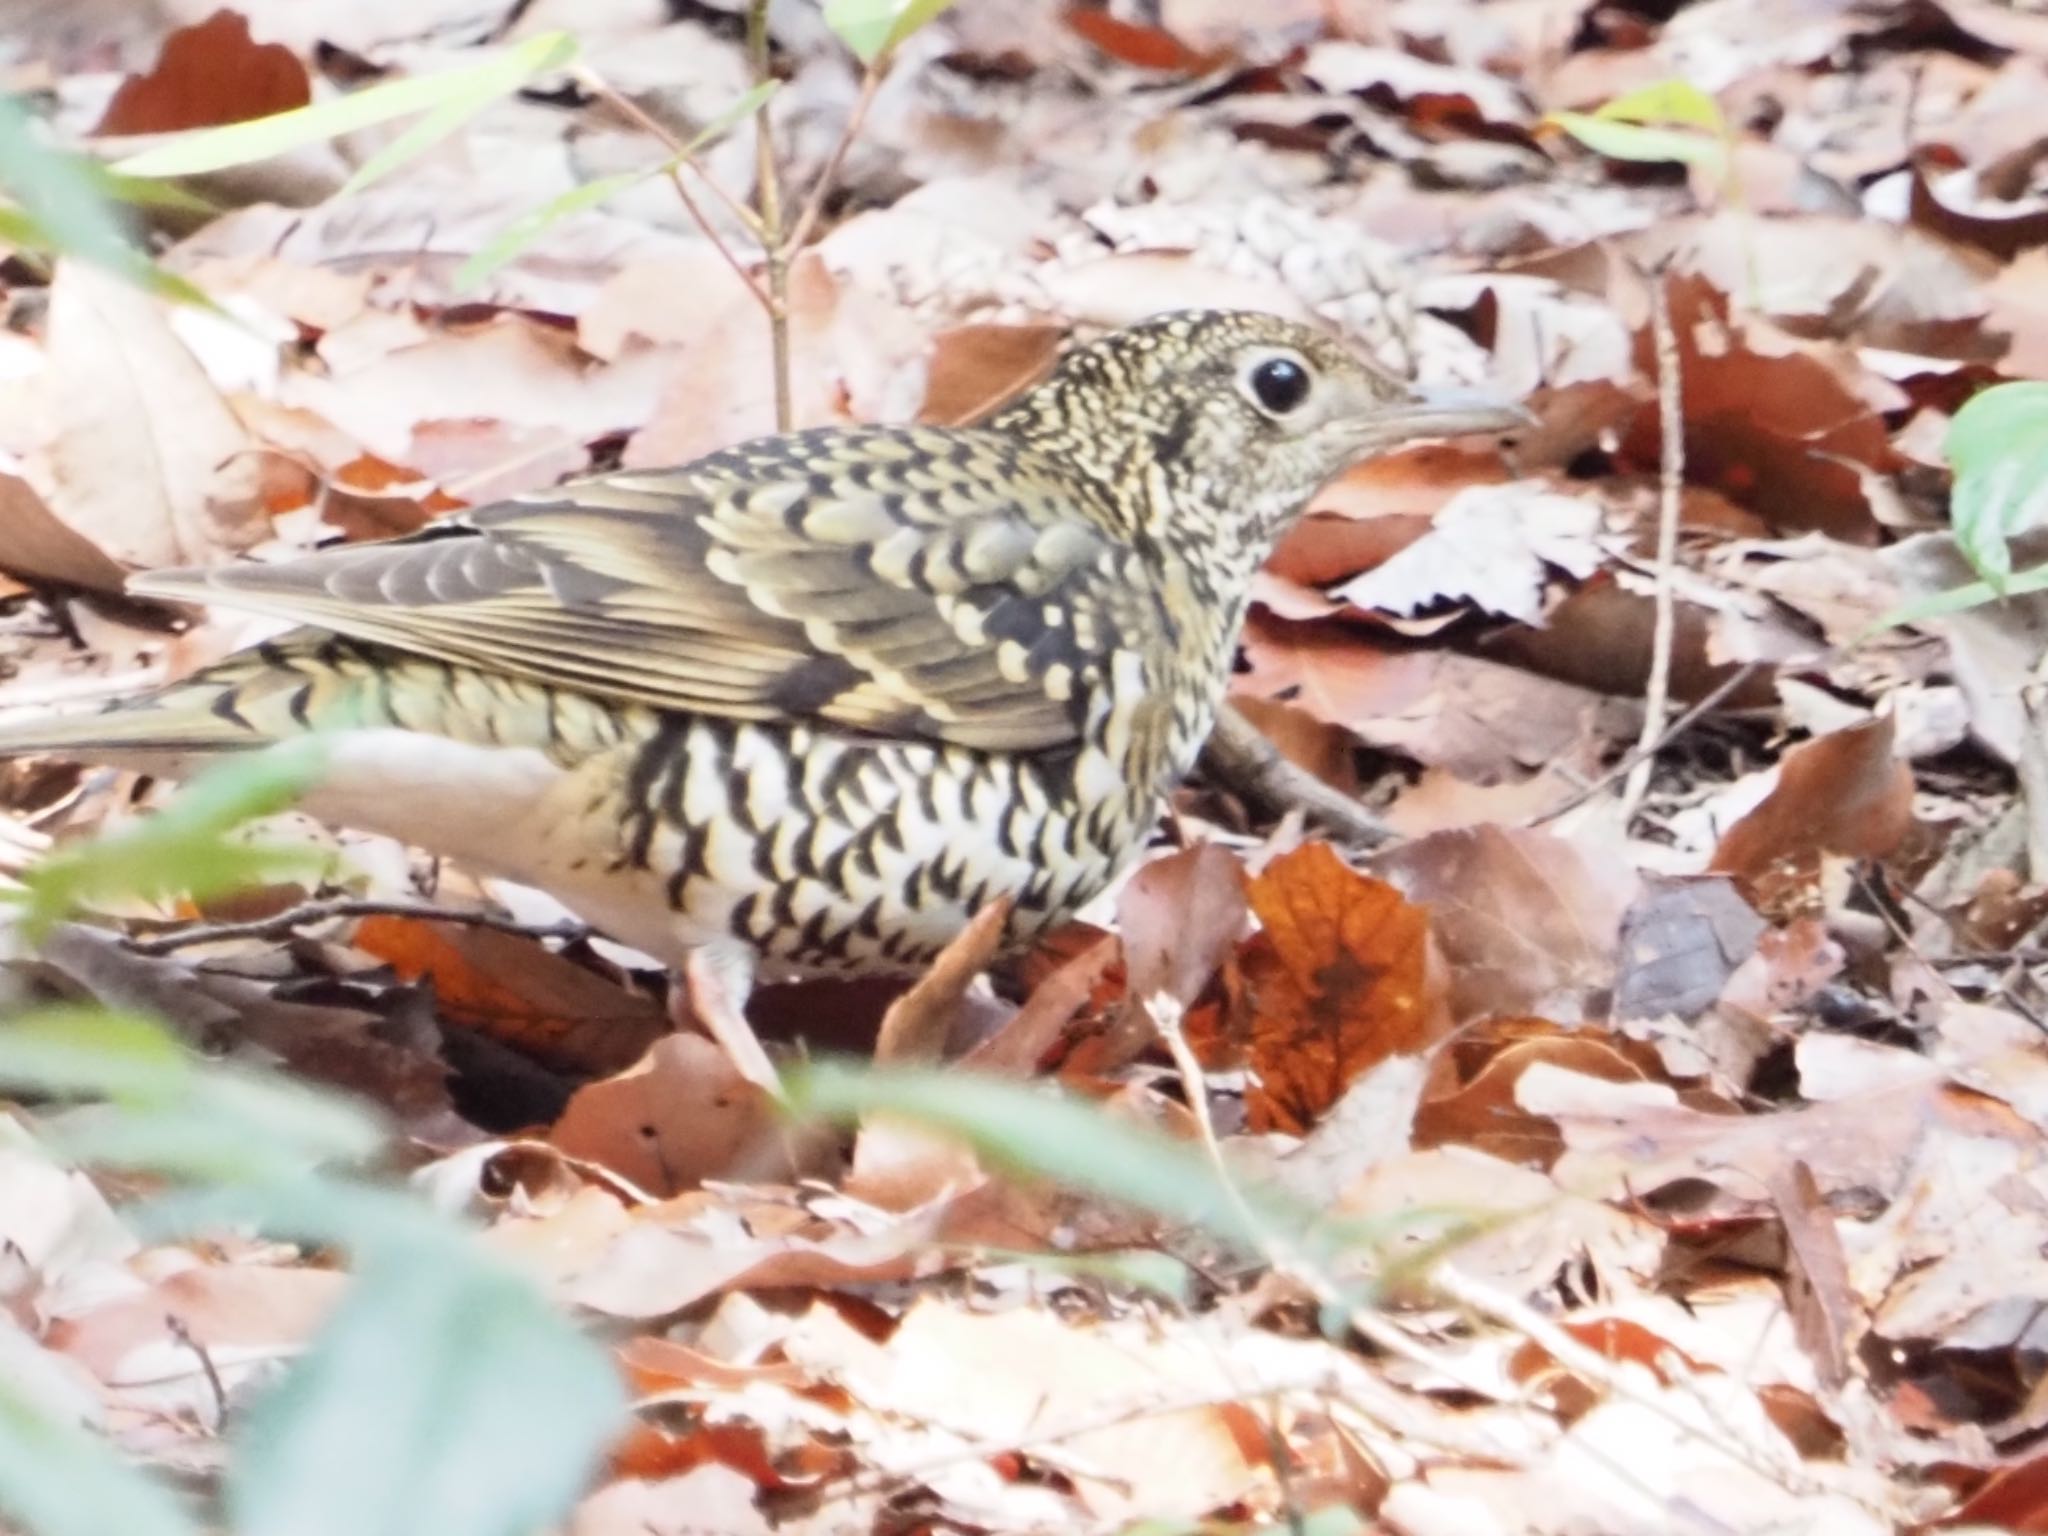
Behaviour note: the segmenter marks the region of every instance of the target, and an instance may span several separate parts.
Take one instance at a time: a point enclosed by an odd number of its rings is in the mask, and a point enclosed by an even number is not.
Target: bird
[[[280,561],[150,572],[129,580],[136,595],[251,610],[299,627],[100,713],[40,720],[0,733],[0,758],[52,753],[171,777],[309,732],[323,736],[322,765],[300,807],[320,820],[394,838],[553,895],[592,926],[682,973],[697,1017],[761,1075],[743,1012],[755,980],[837,974],[915,974],[990,901],[1010,903],[1002,943],[1015,950],[1084,905],[1138,858],[1208,735],[1229,678],[1255,572],[1321,486],[1354,462],[1419,439],[1509,430],[1523,413],[1472,392],[1424,392],[1306,325],[1255,311],[1177,311],[1069,348],[1042,382],[972,426],[833,426],[762,437],[669,469],[622,468],[445,517],[401,538],[327,547]]]

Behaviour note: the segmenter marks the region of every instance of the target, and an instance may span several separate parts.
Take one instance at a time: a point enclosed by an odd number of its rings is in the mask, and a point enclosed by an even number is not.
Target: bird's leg
[[[778,1099],[782,1094],[780,1079],[772,1062],[743,1011],[753,985],[754,967],[750,952],[735,944],[713,943],[691,951],[669,996],[670,1020],[679,1028],[694,1020],[721,1047],[742,1076]]]

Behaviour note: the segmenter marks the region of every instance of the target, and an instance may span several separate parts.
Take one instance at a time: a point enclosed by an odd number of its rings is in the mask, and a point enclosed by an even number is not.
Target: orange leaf
[[[1357,1076],[1390,1055],[1418,1053],[1440,1036],[1447,1022],[1439,981],[1432,974],[1426,912],[1406,901],[1394,887],[1351,870],[1327,844],[1310,844],[1273,860],[1250,885],[1249,900],[1264,929],[1243,951],[1242,966],[1251,1013],[1250,1058],[1257,1082],[1249,1103],[1254,1129],[1301,1132],[1338,1099]]]
[[[358,925],[352,944],[388,963],[406,981],[430,980],[442,1015],[563,1069],[609,1073],[633,1064],[654,1040],[668,1032],[661,1006],[603,978],[525,937],[451,923],[437,924],[406,917],[374,916]]]

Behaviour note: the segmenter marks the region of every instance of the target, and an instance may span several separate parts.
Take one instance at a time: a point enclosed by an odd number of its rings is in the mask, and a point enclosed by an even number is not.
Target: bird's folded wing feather
[[[1033,750],[1076,740],[1088,695],[1124,651],[1141,665],[1163,622],[1126,567],[1128,552],[1062,500],[1059,475],[995,434],[882,430],[814,432],[729,451],[676,471],[600,475],[538,498],[499,504],[402,540],[332,549],[280,564],[152,573],[131,583],[138,592],[262,611],[401,650],[573,688],[617,701],[745,719],[808,718],[878,735],[935,738],[986,749]]]

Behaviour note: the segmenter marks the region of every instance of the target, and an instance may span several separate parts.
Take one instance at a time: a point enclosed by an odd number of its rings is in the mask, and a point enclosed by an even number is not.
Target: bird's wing
[[[614,473],[571,483],[546,496],[493,505],[399,541],[336,548],[280,564],[154,573],[132,583],[136,592],[262,611],[416,654],[568,687],[617,701],[745,719],[809,718],[876,735],[937,738],[984,749],[1034,750],[1076,740],[1093,687],[1152,653],[1165,620],[1146,594],[1130,550],[1076,513],[1055,469],[1000,434],[905,429],[810,432],[729,450],[675,471]]]

